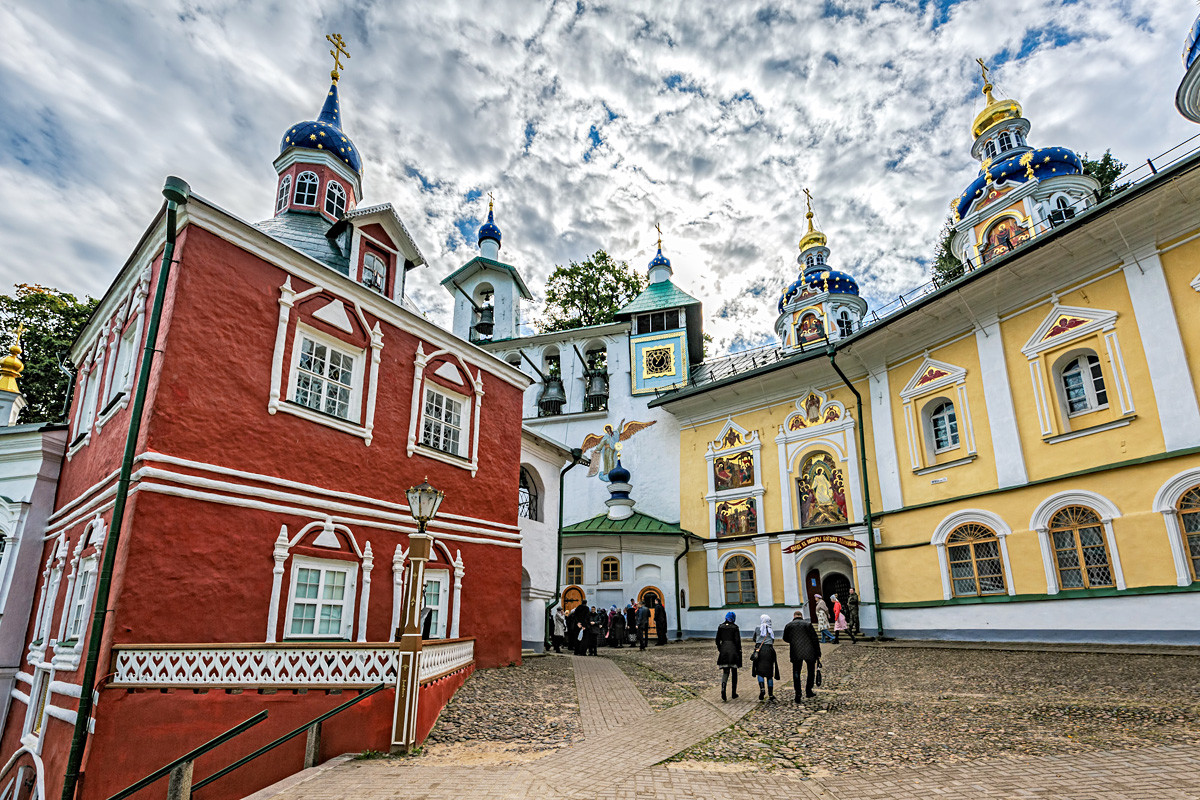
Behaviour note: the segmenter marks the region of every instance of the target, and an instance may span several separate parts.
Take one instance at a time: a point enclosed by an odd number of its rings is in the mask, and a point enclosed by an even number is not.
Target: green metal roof
[[[451,287],[454,282],[460,279],[464,279],[478,270],[492,269],[497,271],[510,273],[514,278],[523,297],[528,300],[532,300],[532,296],[519,272],[511,265],[485,258],[478,255],[441,281],[441,285],[446,286],[451,293],[457,290]]]
[[[641,294],[628,304],[617,311],[615,315],[617,319],[635,314],[699,304],[700,301],[678,288],[669,279],[658,283],[650,284]]]
[[[639,534],[694,535],[680,527],[679,523],[668,523],[651,516],[635,511],[630,518],[622,520],[614,520],[605,515],[600,515],[562,528],[564,534],[592,534],[596,533]]]

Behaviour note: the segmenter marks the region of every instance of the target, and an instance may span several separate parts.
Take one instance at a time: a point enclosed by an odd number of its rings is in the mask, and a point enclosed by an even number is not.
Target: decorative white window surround
[[[1138,416],[1134,414],[1129,414],[1117,420],[1053,436],[1044,436],[1042,440],[1048,444],[1055,444],[1129,425]]]
[[[764,594],[761,584],[762,572],[765,570],[760,570],[757,555],[758,548],[751,550],[744,548],[736,548],[720,554],[719,558],[715,559],[717,565],[716,576],[719,581],[720,591],[719,595],[721,608],[726,606],[725,585],[725,566],[730,559],[739,556],[747,558],[752,565],[755,584],[755,599],[759,605],[773,605],[773,599],[764,603]],[[710,607],[716,607],[710,597]],[[769,560],[767,560],[767,571],[769,576]]]
[[[1177,576],[1177,586],[1189,586],[1193,581],[1189,563],[1190,559],[1187,538],[1180,523],[1177,505],[1182,495],[1191,488],[1200,484],[1200,468],[1192,468],[1176,474],[1159,489],[1154,498],[1152,510],[1163,514]]]
[[[328,518],[311,522],[300,529],[295,536],[289,539],[286,525],[282,525],[273,549],[274,563],[271,597],[267,620],[266,643],[275,643],[277,636],[284,567],[292,548],[318,526],[322,530],[313,542],[314,546],[338,550],[342,549],[342,542],[335,533],[341,532],[350,543],[351,549],[361,563],[363,578],[359,600],[357,617],[358,641],[365,642],[373,560],[371,545],[368,540],[364,549],[360,549],[352,532],[344,525],[334,523],[332,519]],[[320,561],[306,556],[297,556],[293,560],[292,590],[289,594],[283,634],[285,638],[304,638],[289,634],[296,572],[295,561]],[[353,613],[353,589],[347,581],[343,627],[349,620],[350,632],[346,638],[352,639],[354,626]],[[332,560],[318,562],[322,565],[333,564],[353,566],[356,575],[358,566],[354,561]]]
[[[733,422],[732,418],[728,417],[718,436],[708,443],[705,456],[707,467],[708,492],[705,498],[709,503],[710,539],[716,539],[716,503],[723,500],[735,500],[749,497],[755,499],[757,508],[756,519],[756,531],[760,534],[766,533],[763,500],[765,489],[763,485],[761,452],[762,444],[758,430],[750,431]],[[753,485],[740,488],[717,491],[715,486],[714,464],[717,457],[750,450],[752,456],[755,481]],[[734,446],[717,448],[713,443],[722,441],[730,430],[738,432],[743,443]]]
[[[920,469],[914,470],[913,473],[918,476],[922,476],[968,464],[976,460],[978,456],[975,453],[952,461],[937,464]]]
[[[1056,595],[1060,590],[1055,552],[1049,533],[1049,524],[1054,515],[1064,508],[1075,505],[1087,507],[1098,514],[1105,530],[1106,542],[1116,588],[1120,590],[1127,589],[1111,520],[1121,516],[1119,509],[1109,499],[1090,491],[1077,490],[1057,493],[1043,501],[1035,510],[1031,518],[1029,528],[1037,532],[1047,581],[1047,594]]]
[[[274,415],[280,410],[342,431],[363,438],[366,445],[370,445],[372,440],[377,392],[380,355],[383,345],[383,335],[378,322],[372,327],[358,304],[351,301],[356,314],[364,329],[370,331],[370,364],[366,390],[366,401],[361,425],[345,421],[281,399],[281,392],[284,388],[283,361],[291,312],[296,303],[327,290],[320,285],[298,293],[293,289],[289,275],[280,289],[280,314],[278,319],[268,402],[268,413]],[[298,337],[293,354],[293,364],[298,363]],[[290,374],[287,384],[289,392],[294,384],[294,379]],[[345,343],[339,343],[339,347],[346,347]]]
[[[788,416],[775,439],[777,446],[781,488],[780,497],[785,527],[799,528],[799,519],[793,503],[795,481],[794,477],[801,457],[813,449],[824,449],[837,459],[846,481],[848,508],[848,517],[852,520],[857,510],[863,508],[861,478],[857,465],[856,422],[840,402],[827,400],[827,395],[814,389],[802,391],[796,403],[797,411]],[[819,411],[823,416],[830,407],[839,409],[839,417],[836,421],[819,424],[793,431],[787,430],[791,417],[805,412],[799,406],[811,392],[823,401]]]
[[[223,643],[203,646],[141,645],[114,645],[114,675],[110,685],[125,688],[244,688],[267,687],[325,688],[367,688],[382,683],[394,685],[397,680],[399,647],[396,643],[364,645],[309,643],[274,645]],[[470,665],[474,659],[474,639],[425,643],[422,648],[418,680],[423,684]]]
[[[966,388],[967,369],[926,356],[908,383],[900,392],[912,471],[918,475],[938,469],[969,463],[977,453],[971,410]],[[946,453],[965,446],[965,457],[945,463],[927,463],[926,453],[934,454],[933,437],[926,411],[929,403],[938,398],[948,400],[953,404],[959,427],[959,444],[941,452]],[[922,383],[922,378],[931,371],[943,374]],[[916,408],[919,401],[922,409]]]
[[[953,513],[942,520],[935,529],[930,541],[936,548],[939,563],[944,599],[949,601],[953,595],[946,544],[948,538],[952,532],[964,524],[975,523],[987,527],[996,534],[999,543],[1007,595],[1016,595],[1009,552],[1007,545],[1007,537],[1012,531],[1001,517],[991,512],[978,509],[965,509]]]
[[[98,432],[116,413],[127,407],[130,401],[139,366],[139,349],[141,345],[144,329],[148,287],[148,275],[146,280],[139,283],[134,295],[131,313],[136,317],[132,323],[125,322],[123,331],[119,329],[113,361],[114,363],[106,407],[102,411],[96,422],[95,428]],[[124,376],[118,372],[127,366]]]
[[[51,643],[50,639],[52,620],[64,564],[68,555],[65,537],[60,535],[54,549],[48,558],[42,573],[42,583],[43,591],[40,593],[34,628],[33,639],[30,644],[27,656],[27,662],[35,667],[39,667],[46,663],[45,654]]]
[[[288,640],[319,639],[339,639],[352,640],[354,627],[353,609],[357,586],[358,563],[342,560],[322,559],[297,555],[292,558],[289,596],[287,601],[283,632],[283,639]],[[313,606],[312,631],[296,631],[296,609],[298,605]],[[310,597],[301,597],[296,594],[301,572],[316,573],[315,593]],[[322,611],[329,607],[337,608],[337,630],[321,631]],[[341,598],[327,598],[323,596],[329,587],[329,578],[340,575],[341,583]]]
[[[105,537],[106,525],[97,515],[81,535],[72,553],[66,593],[66,601],[59,626],[58,637],[53,646],[53,655],[51,662],[55,669],[61,671],[71,671],[78,668],[92,608],[99,562]],[[71,630],[75,612],[81,603],[80,630],[77,634]],[[96,549],[94,553],[83,559],[82,552],[93,543]],[[80,578],[85,575],[89,576],[86,580],[86,585],[80,586]]]
[[[407,453],[410,457],[415,453],[469,470],[473,478],[478,469],[478,445],[480,412],[484,394],[482,370],[473,375],[456,353],[446,349],[436,351],[427,355],[424,351],[423,343],[419,342],[414,358],[414,377],[410,416],[410,424],[407,447]],[[464,431],[463,442],[469,449],[465,456],[457,457],[420,443],[424,410],[425,369],[430,361],[441,356],[447,356],[455,361],[470,385],[466,389],[472,395],[468,398],[469,406],[462,414],[463,420],[471,422],[469,431]]]
[[[1055,385],[1049,388],[1046,383],[1049,366],[1045,364],[1044,354],[1051,350],[1102,333],[1114,386],[1108,389],[1116,392],[1122,417],[1134,413],[1131,389],[1115,327],[1118,312],[1060,305],[1054,297],[1052,310],[1038,327],[1022,349],[1028,360],[1035,402],[1043,439],[1070,432],[1070,422],[1057,387],[1059,380],[1058,374],[1049,375]],[[1088,320],[1061,334],[1046,338],[1063,314]],[[1056,430],[1055,421],[1066,430]]]
[[[470,398],[428,381],[424,390],[421,428],[419,445],[463,458],[469,442],[464,441],[469,431],[470,420],[465,415],[471,408]],[[446,364],[434,374],[442,372]]]
[[[323,417],[330,417],[354,425],[358,423],[362,402],[364,350],[298,322],[292,345],[287,400]],[[313,408],[297,400],[300,378],[306,372],[326,388],[317,397],[321,409]],[[326,391],[335,390],[348,387],[347,416],[323,411],[328,399]],[[352,363],[350,381],[336,380],[329,374],[335,369],[341,372],[345,357],[350,358]],[[305,345],[311,341],[310,364],[314,365],[312,369],[302,371],[301,364]],[[323,357],[318,348],[325,348]],[[324,359],[319,368],[315,366]]]
[[[401,544],[397,544],[392,560],[393,590],[392,616],[389,629],[390,633],[389,641],[398,641],[398,629],[400,622],[406,579],[408,549],[404,548]]]
[[[1191,288],[1200,293],[1200,272],[1197,275],[1190,284]]]
[[[449,607],[451,577],[449,569],[437,567],[431,569],[427,566],[423,574],[423,585],[420,598],[422,616],[425,609],[429,609],[437,614],[436,622],[431,623],[430,637],[436,639],[446,638],[449,627],[448,616],[450,611]],[[436,602],[432,604],[428,602],[431,581],[436,581],[438,588]]]

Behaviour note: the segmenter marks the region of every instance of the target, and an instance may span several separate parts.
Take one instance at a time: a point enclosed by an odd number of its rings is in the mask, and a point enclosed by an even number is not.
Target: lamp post
[[[436,514],[444,495],[426,481],[407,491],[410,514],[418,526],[418,532],[409,536],[409,571],[403,599],[403,613],[397,633],[399,643],[399,663],[391,749],[391,753],[410,753],[416,745],[417,716],[422,636],[419,621],[419,607],[423,583],[424,567],[431,553],[432,537],[426,533],[427,524]]]

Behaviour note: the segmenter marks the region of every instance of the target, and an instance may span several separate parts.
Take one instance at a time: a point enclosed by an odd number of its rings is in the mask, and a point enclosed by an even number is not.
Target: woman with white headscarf
[[[773,687],[774,681],[780,677],[777,657],[773,646],[774,634],[770,617],[765,614],[760,616],[760,622],[754,633],[755,648],[751,659],[752,675],[756,677],[760,688],[759,701],[763,700],[765,696],[769,695],[770,701],[774,701]]]

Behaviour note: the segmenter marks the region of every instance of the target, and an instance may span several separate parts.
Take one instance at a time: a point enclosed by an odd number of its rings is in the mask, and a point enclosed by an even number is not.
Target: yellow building
[[[817,593],[843,595],[852,583],[862,596],[861,628],[900,637],[1026,640],[1200,642],[1200,238],[1200,154],[1193,153],[1102,201],[1076,155],[1062,148],[1033,148],[1024,141],[1030,126],[1017,102],[995,99],[986,84],[987,106],[972,127],[981,176],[952,204],[956,225],[952,249],[964,263],[964,274],[869,322],[854,279],[829,267],[826,237],[811,223],[801,242],[801,274],[780,299],[779,345],[707,363],[692,371],[692,384],[653,400],[680,420],[681,527],[708,537],[687,555],[687,630],[713,629],[727,610],[743,610],[750,621],[771,612],[778,627]]]

